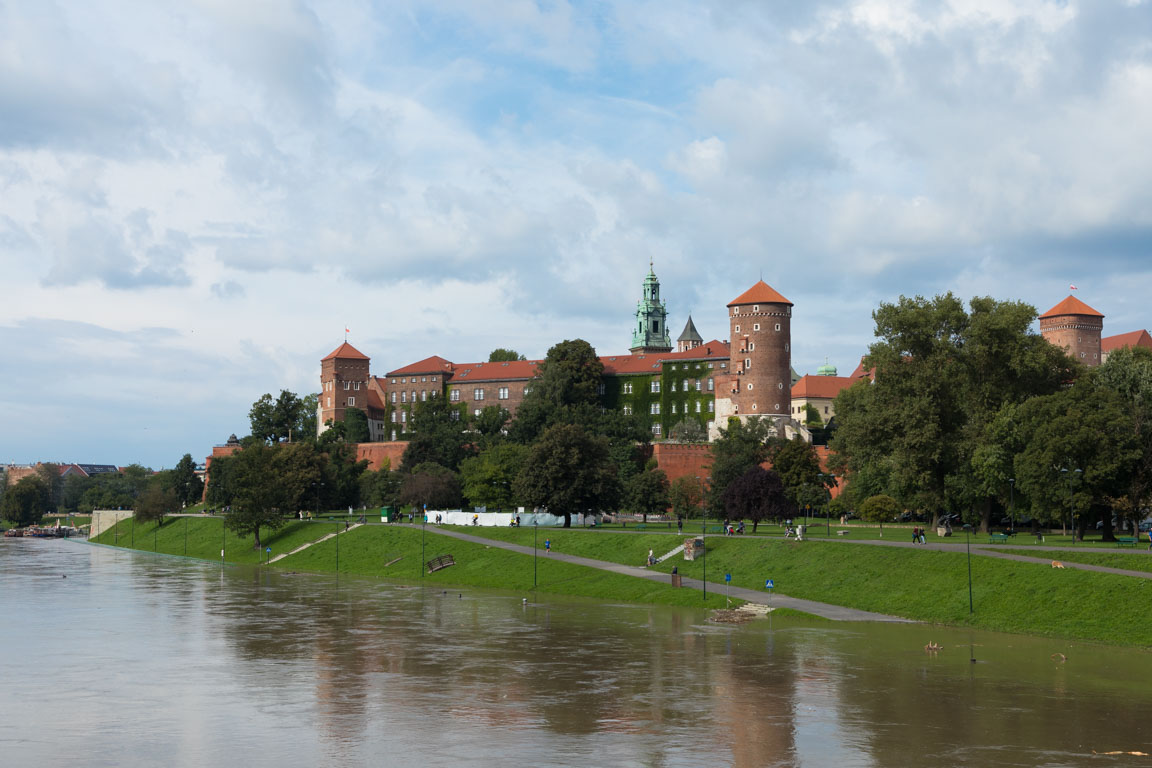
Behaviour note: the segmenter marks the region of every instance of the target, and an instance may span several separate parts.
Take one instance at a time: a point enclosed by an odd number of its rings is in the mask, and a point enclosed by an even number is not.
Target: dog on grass
[[[1060,561],[1056,561],[1054,560],[1051,564],[1052,569],[1053,568],[1063,569],[1066,567]]]

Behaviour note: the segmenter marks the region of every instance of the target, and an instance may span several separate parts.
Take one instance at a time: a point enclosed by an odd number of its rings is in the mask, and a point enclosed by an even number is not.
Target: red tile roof
[[[659,373],[663,362],[688,361],[727,361],[729,357],[729,344],[714,340],[690,350],[680,352],[636,354],[613,356],[600,356],[606,375],[633,375]]]
[[[840,391],[856,382],[858,378],[850,377],[805,375],[798,380],[791,390],[791,398],[821,398],[832,399],[836,397]]]
[[[387,373],[384,377],[400,376],[412,374],[420,374],[448,372],[453,370],[453,365],[450,361],[438,356],[432,356],[422,360]]]
[[[860,363],[849,376],[852,380],[863,378],[874,378],[874,369],[864,369],[864,357],[861,357]]]
[[[1043,314],[1039,316],[1041,319],[1059,316],[1080,315],[1104,317],[1104,315],[1073,296],[1069,296]]]
[[[454,365],[452,382],[471,381],[528,380],[537,375],[537,367],[541,361],[532,360],[526,361],[486,362]]]
[[[1152,337],[1147,330],[1140,330],[1106,337],[1101,339],[1101,348],[1103,352],[1110,352],[1116,349],[1127,347],[1142,347],[1152,349]]]
[[[370,358],[357,350],[345,341],[337,348],[332,352],[323,358],[322,361],[333,359],[356,359],[369,360]]]
[[[770,286],[761,280],[728,304],[729,307],[741,305],[764,303],[793,304],[791,302]]]

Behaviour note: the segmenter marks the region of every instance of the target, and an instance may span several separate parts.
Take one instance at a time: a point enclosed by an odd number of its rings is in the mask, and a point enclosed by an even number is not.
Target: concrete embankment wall
[[[103,532],[113,527],[120,521],[133,517],[134,512],[130,510],[93,510],[89,538],[94,539]]]

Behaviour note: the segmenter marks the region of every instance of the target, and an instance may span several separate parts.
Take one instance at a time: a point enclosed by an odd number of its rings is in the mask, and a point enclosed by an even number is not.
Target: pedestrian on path
[[[656,560],[654,556],[654,550],[650,549],[648,554],[647,563],[650,567],[656,564]]]
[[[545,546],[546,554],[550,553],[550,539],[546,539],[545,542]]]

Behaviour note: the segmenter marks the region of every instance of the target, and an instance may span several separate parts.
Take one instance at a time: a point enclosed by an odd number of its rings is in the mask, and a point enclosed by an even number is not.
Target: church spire
[[[672,346],[666,323],[667,314],[665,305],[660,299],[660,283],[655,275],[652,260],[650,256],[650,270],[644,281],[642,292],[642,299],[638,302],[631,351],[635,353],[648,353],[671,352]]]

